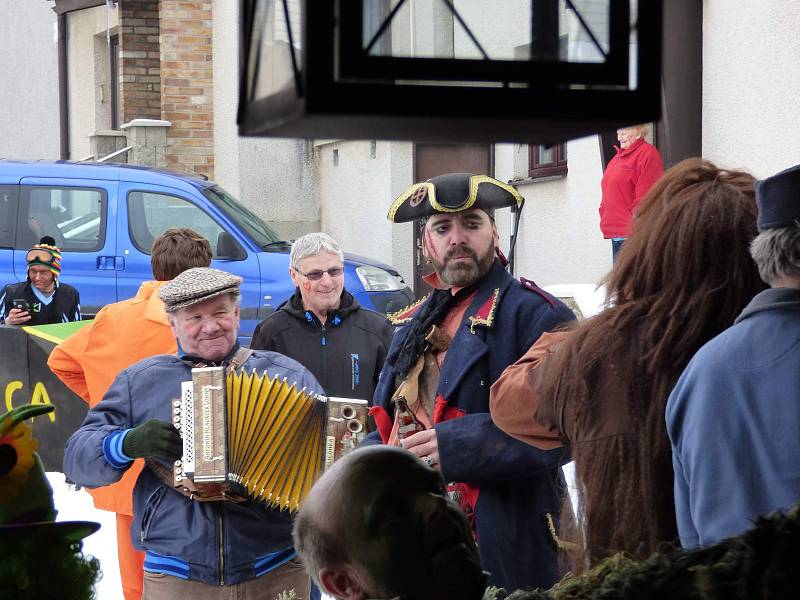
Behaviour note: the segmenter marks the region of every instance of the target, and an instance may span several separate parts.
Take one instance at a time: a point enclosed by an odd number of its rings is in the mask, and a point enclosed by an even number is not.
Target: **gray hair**
[[[290,264],[293,269],[298,270],[299,261],[305,258],[323,253],[329,253],[337,255],[342,262],[344,261],[343,253],[340,245],[332,237],[325,233],[319,232],[312,232],[297,239],[293,242],[290,253]]]
[[[341,540],[341,536],[335,535],[322,528],[319,522],[320,515],[301,510],[295,520],[292,533],[295,548],[303,562],[307,573],[317,585],[321,587],[318,575],[321,568],[347,564],[349,560],[347,549]]]
[[[785,277],[800,277],[800,221],[788,227],[768,229],[758,234],[750,244],[750,253],[757,266],[760,277],[765,283],[772,285],[777,279]]]

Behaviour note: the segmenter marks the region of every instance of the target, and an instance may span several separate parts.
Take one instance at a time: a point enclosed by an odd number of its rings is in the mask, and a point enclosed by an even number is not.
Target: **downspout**
[[[68,91],[67,54],[67,27],[66,14],[60,14],[57,18],[58,52],[59,119],[60,123],[60,156],[61,160],[70,160],[69,116]]]

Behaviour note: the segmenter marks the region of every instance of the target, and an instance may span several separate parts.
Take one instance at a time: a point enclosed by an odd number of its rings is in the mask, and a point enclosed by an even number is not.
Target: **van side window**
[[[15,245],[16,249],[28,249],[42,237],[47,235],[53,237],[62,251],[79,252],[92,252],[103,248],[107,207],[106,192],[97,189],[39,186],[20,186],[20,205],[17,236]]]
[[[14,226],[17,204],[16,200],[18,190],[18,186],[10,186],[0,185],[0,247],[13,248],[13,242]]]
[[[208,239],[216,257],[217,253],[216,248],[221,235],[225,230],[200,208],[179,197],[154,192],[138,191],[130,191],[127,201],[130,236],[135,246],[144,253],[149,254],[154,240],[170,227],[190,227]]]

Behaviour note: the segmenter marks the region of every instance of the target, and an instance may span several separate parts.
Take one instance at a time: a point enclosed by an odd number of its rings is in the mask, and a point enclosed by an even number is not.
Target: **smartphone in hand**
[[[30,313],[30,306],[28,302],[24,299],[12,299],[12,307]]]

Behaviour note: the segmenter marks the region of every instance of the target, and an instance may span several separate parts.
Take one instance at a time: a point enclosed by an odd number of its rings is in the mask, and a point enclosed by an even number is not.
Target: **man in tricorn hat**
[[[796,166],[756,183],[759,234],[751,243],[750,251],[762,279],[772,288],[757,294],[736,320],[734,325],[701,348],[690,362],[668,400],[666,418],[673,454],[676,517],[682,546],[691,547],[709,545],[749,529],[757,516],[793,506],[800,497],[800,399],[800,219],[800,166]]]
[[[398,327],[378,384],[371,413],[379,427],[369,441],[401,445],[441,472],[472,524],[484,568],[491,573],[490,584],[508,589],[550,586],[557,580],[555,528],[564,486],[560,468],[568,456],[564,450],[542,451],[522,443],[501,432],[490,419],[488,399],[489,388],[506,367],[516,361],[541,334],[575,318],[568,308],[528,280],[515,280],[506,272],[493,215],[495,209],[522,204],[523,199],[514,188],[486,175],[447,174],[413,186],[395,200],[387,216],[392,222],[421,221],[424,254],[435,270],[427,280],[436,290],[428,297],[389,318]]]
[[[217,599],[240,597],[274,598],[283,591],[293,589],[299,598],[307,598],[310,582],[292,547],[290,515],[240,498],[238,502],[227,501],[225,495],[208,496],[172,485],[172,463],[182,456],[181,438],[172,424],[173,400],[181,397],[181,382],[192,380],[192,367],[240,365],[246,372],[263,372],[314,392],[323,391],[311,373],[295,361],[275,352],[240,349],[238,342],[240,277],[216,269],[197,267],[186,270],[162,287],[159,293],[178,344],[178,354],[147,358],[122,371],[97,406],[91,408],[81,428],[67,441],[64,466],[68,478],[87,487],[106,486],[119,480],[137,457],[147,460],[134,488],[132,538],[137,549],[145,550],[143,600],[159,600],[178,598]]]

